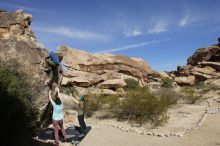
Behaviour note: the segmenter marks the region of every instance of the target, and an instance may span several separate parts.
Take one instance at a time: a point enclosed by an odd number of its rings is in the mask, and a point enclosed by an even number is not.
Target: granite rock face
[[[220,48],[217,46],[210,46],[206,48],[201,48],[197,49],[195,53],[187,59],[187,65],[190,65],[194,66],[198,64],[200,62],[205,61],[216,62],[220,62]]]
[[[176,76],[174,78],[177,82],[179,84],[183,84],[183,80],[179,80],[184,78],[186,84],[192,85],[198,83],[198,82],[202,82],[211,84],[211,82],[215,80],[220,79],[220,48],[217,46],[210,46],[206,48],[200,48],[196,50],[194,54],[187,59],[187,65],[185,66],[178,66],[176,71],[174,73]],[[190,80],[186,80],[187,79],[188,79]]]
[[[39,43],[38,43],[34,34],[31,29],[30,25],[32,20],[32,15],[24,13],[22,10],[17,10],[16,12],[12,12],[0,11],[0,60],[7,64],[13,63],[13,61],[17,62],[19,69],[23,72],[28,75],[28,81],[33,87],[31,90],[36,93],[36,96],[32,97],[33,104],[39,109],[39,115],[41,115],[43,111],[43,107],[48,101],[45,88],[44,83],[47,78],[43,71],[44,62],[44,58],[48,55],[48,51]]]
[[[71,48],[67,46],[60,46],[59,51],[57,52],[64,54],[63,63],[67,68],[67,70],[64,75],[64,79],[61,85],[75,85],[79,87],[94,87],[110,89],[115,89],[120,88],[126,85],[123,80],[128,78],[132,78],[139,81],[140,85],[144,85],[149,80],[148,76],[153,76],[158,73],[152,70],[148,64],[143,59],[137,58],[130,58],[125,56],[108,54],[92,54],[84,51]],[[108,82],[108,85],[104,84]],[[111,86],[110,84],[111,81]]]

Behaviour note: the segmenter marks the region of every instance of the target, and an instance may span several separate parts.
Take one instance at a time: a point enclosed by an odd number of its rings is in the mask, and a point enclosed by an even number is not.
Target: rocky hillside
[[[177,71],[174,72],[175,77],[174,77],[176,82],[180,85],[193,85],[200,82],[204,82],[208,84],[220,85],[220,48],[217,46],[210,46],[206,48],[201,48],[197,49],[195,53],[187,59],[187,65],[185,66],[179,66],[177,67]]]
[[[48,52],[42,45],[38,43],[34,34],[31,30],[30,26],[32,19],[32,15],[24,13],[22,10],[18,10],[15,12],[10,12],[0,11],[0,59],[7,64],[12,64],[15,62],[17,62],[18,69],[28,75],[29,80],[27,81],[31,83],[33,88],[31,90],[35,93],[39,93],[35,97],[31,97],[33,102],[38,108],[40,115],[43,111],[42,108],[48,101],[46,94],[46,89],[44,88],[44,84],[46,77],[42,70],[43,66],[43,58],[45,58]]]
[[[63,80],[62,85],[66,86],[70,86],[74,85],[80,87],[88,88],[89,87],[93,87],[115,91],[119,88],[126,86],[124,79],[132,78],[138,81],[140,85],[144,85],[148,82],[150,82],[152,78],[151,76],[156,76],[157,72],[153,71],[147,63],[143,59],[137,58],[130,58],[125,56],[108,54],[91,54],[87,52],[71,48],[67,46],[60,46],[59,52],[64,54],[63,64],[67,67],[67,71],[65,72]]]

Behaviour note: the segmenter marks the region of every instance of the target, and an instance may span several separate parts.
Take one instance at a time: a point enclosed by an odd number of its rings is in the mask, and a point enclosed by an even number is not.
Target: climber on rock
[[[48,57],[45,58],[46,66],[46,68],[44,70],[47,74],[49,77],[50,73],[52,74],[51,77],[50,82],[49,80],[48,85],[51,89],[53,83],[55,83],[59,86],[62,80],[63,71],[62,67],[61,62],[63,58],[63,55],[59,53],[57,53],[51,52]]]

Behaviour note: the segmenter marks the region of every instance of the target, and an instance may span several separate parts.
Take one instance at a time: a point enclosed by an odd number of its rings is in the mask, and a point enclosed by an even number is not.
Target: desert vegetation
[[[74,92],[78,92],[77,91],[74,87],[68,86],[61,86],[61,92],[65,94],[68,94],[68,96],[71,92],[73,95]]]
[[[87,116],[91,116],[97,111],[101,111],[105,113],[104,118],[114,117],[121,121],[125,121],[135,122],[141,124],[145,124],[143,123],[149,122],[156,126],[160,125],[166,122],[168,118],[167,113],[169,106],[176,103],[176,99],[171,96],[174,94],[168,94],[171,93],[166,91],[167,94],[163,93],[157,95],[157,94],[150,92],[149,88],[147,86],[145,87],[139,87],[137,83],[137,81],[129,79],[129,83],[128,80],[126,82],[129,87],[126,87],[126,95],[122,96],[116,95],[100,96],[102,95],[93,95],[91,94],[86,97],[86,102],[85,100],[86,106]]]
[[[195,104],[198,100],[202,98],[202,95],[198,93],[198,92],[194,87],[186,86],[187,87],[183,87],[181,90],[182,95],[183,99],[187,102],[185,103],[191,104]]]
[[[163,78],[162,79],[162,87],[169,88],[171,88],[172,87],[173,79],[171,79],[167,77]]]
[[[219,90],[219,87],[215,85],[211,85],[202,83],[198,83],[197,85],[192,86],[188,86],[182,87],[181,92],[182,99],[187,103],[190,104],[194,104],[199,101],[203,99],[203,95],[209,92],[210,91],[214,91]]]
[[[199,89],[201,94],[205,94],[209,92],[210,91],[215,91],[220,89],[220,87],[215,85],[210,85],[206,84],[205,86],[204,84],[197,89]]]
[[[137,80],[133,79],[125,79],[125,81],[127,85],[125,88],[125,90],[129,90],[138,89],[139,87],[139,82]]]
[[[185,86],[181,88],[178,92],[174,90],[171,86],[174,80],[168,78],[164,78],[166,79],[162,80],[163,84],[162,87],[152,92],[148,86],[140,87],[137,80],[131,79],[126,79],[127,86],[125,87],[126,95],[102,95],[88,94],[85,101],[86,107],[86,115],[90,117],[94,115],[97,111],[103,113],[98,118],[116,118],[117,120],[135,122],[135,123],[144,124],[149,121],[152,125],[156,126],[164,124],[168,120],[169,116],[167,115],[167,111],[171,106],[176,104],[181,98],[181,103],[190,104],[195,104],[203,99],[203,94],[213,90],[217,90],[218,87],[209,85],[197,86]]]
[[[32,138],[34,132],[37,119],[37,112],[36,108],[32,106],[31,101],[32,93],[30,92],[31,86],[28,84],[26,75],[18,70],[18,64],[15,62],[9,65],[3,64],[5,63],[0,62],[0,104],[1,118],[0,123],[1,127],[0,130],[4,133],[1,138],[2,139],[7,139],[7,141],[3,141],[2,140],[1,145],[10,145],[25,146],[29,146],[30,144],[31,136]]]

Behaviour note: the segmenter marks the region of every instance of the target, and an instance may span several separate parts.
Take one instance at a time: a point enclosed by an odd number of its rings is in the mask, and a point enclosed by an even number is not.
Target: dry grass
[[[167,77],[163,78],[162,79],[162,87],[169,88],[171,88],[172,87],[173,79],[171,79]]]
[[[147,87],[143,87],[145,88],[137,88],[133,90],[128,90],[126,94],[126,96],[122,97],[116,96],[118,95],[104,96],[92,95],[88,95],[85,102],[87,111],[87,116],[91,116],[93,115],[95,111],[103,111],[107,114],[106,118],[113,117],[123,121],[123,120],[135,122],[142,124],[147,123],[145,122],[150,122],[155,126],[161,125],[167,121],[168,117],[166,113],[169,106],[177,102],[168,95],[163,94],[159,96],[153,93],[151,93]]]
[[[188,104],[195,104],[198,100],[202,99],[202,95],[201,95],[197,92],[195,88],[191,87],[184,87],[181,91],[183,98]]]

